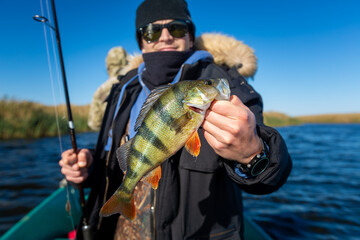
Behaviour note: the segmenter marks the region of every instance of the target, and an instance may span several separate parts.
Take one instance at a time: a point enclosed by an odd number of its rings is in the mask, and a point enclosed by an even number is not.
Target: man
[[[232,95],[229,101],[215,101],[207,112],[199,134],[202,144],[200,154],[196,160],[183,149],[162,164],[162,175],[157,191],[140,196],[141,187],[134,193],[140,197],[149,196],[151,204],[150,223],[143,228],[151,233],[146,235],[154,239],[208,239],[214,237],[218,239],[241,239],[243,235],[241,190],[255,194],[266,194],[275,191],[284,184],[290,172],[292,164],[285,143],[277,131],[263,124],[261,97],[234,68],[216,65],[208,51],[194,51],[195,28],[186,4],[183,0],[146,0],[138,7],[136,18],[137,40],[141,49],[144,62],[121,79],[119,84],[114,85],[110,93],[97,145],[94,154],[86,149],[80,150],[77,155],[68,150],[63,153],[60,162],[61,170],[68,180],[75,183],[83,183],[91,187],[91,191],[86,207],[96,239],[113,239],[115,230],[119,238],[126,238],[128,232],[140,233],[143,222],[149,222],[139,218],[132,222],[127,221],[117,214],[107,217],[100,217],[99,212],[101,207],[112,195],[122,182],[123,174],[118,165],[115,152],[117,148],[129,138],[134,136],[134,123],[140,108],[150,90],[164,84],[185,80],[224,78],[229,80]],[[81,231],[78,231],[78,238],[81,238]]]

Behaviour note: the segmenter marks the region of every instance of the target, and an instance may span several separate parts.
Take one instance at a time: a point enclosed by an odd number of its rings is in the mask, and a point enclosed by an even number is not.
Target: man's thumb
[[[78,166],[82,168],[82,167],[86,167],[87,165],[86,154],[82,152],[81,151],[78,155],[78,163],[77,161]]]

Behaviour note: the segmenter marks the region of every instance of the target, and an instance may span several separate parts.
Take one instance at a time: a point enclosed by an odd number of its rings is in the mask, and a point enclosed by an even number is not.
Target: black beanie
[[[191,20],[190,12],[187,7],[187,3],[183,0],[146,0],[137,8],[136,17],[136,29],[137,29],[157,20],[168,19]]]
[[[187,2],[184,0],[146,0],[138,6],[136,13],[136,29],[143,27],[148,24],[158,20],[166,19],[189,20],[191,24],[190,25],[189,33],[194,41],[195,30],[195,26],[192,22],[190,13],[187,6]],[[140,39],[137,33],[137,40],[140,44]]]

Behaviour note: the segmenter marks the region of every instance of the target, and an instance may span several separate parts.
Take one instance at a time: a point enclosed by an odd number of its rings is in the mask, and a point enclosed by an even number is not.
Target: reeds
[[[274,127],[292,125],[297,125],[303,123],[298,119],[293,117],[289,117],[288,115],[282,113],[274,112],[265,112],[264,115],[264,122],[266,125]]]
[[[324,114],[312,116],[302,116],[296,118],[300,120],[300,121],[308,123],[360,123],[360,113],[348,113],[346,114]]]
[[[299,124],[314,123],[323,123],[323,124],[327,123],[331,124],[344,123],[360,123],[360,113],[333,114],[325,114],[313,115],[303,116],[291,117],[285,114],[276,112],[265,112],[264,115],[264,122],[266,125],[274,127],[279,126],[295,125]]]
[[[43,105],[37,103],[3,98],[0,101],[0,139],[29,138],[36,138],[50,136],[55,136],[58,134],[55,107]],[[89,106],[74,106],[72,110],[75,128],[77,132],[81,132],[90,131],[90,129],[87,125],[87,114]],[[57,106],[60,134],[64,134],[68,133],[67,116],[63,106]]]

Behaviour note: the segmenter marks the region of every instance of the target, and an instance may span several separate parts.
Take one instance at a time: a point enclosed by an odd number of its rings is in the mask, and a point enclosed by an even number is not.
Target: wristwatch
[[[237,163],[236,166],[242,173],[249,177],[252,177],[257,176],[264,172],[268,167],[270,161],[268,157],[268,152],[266,144],[261,138],[263,148],[262,152],[253,157],[251,161],[247,164],[245,164]]]

